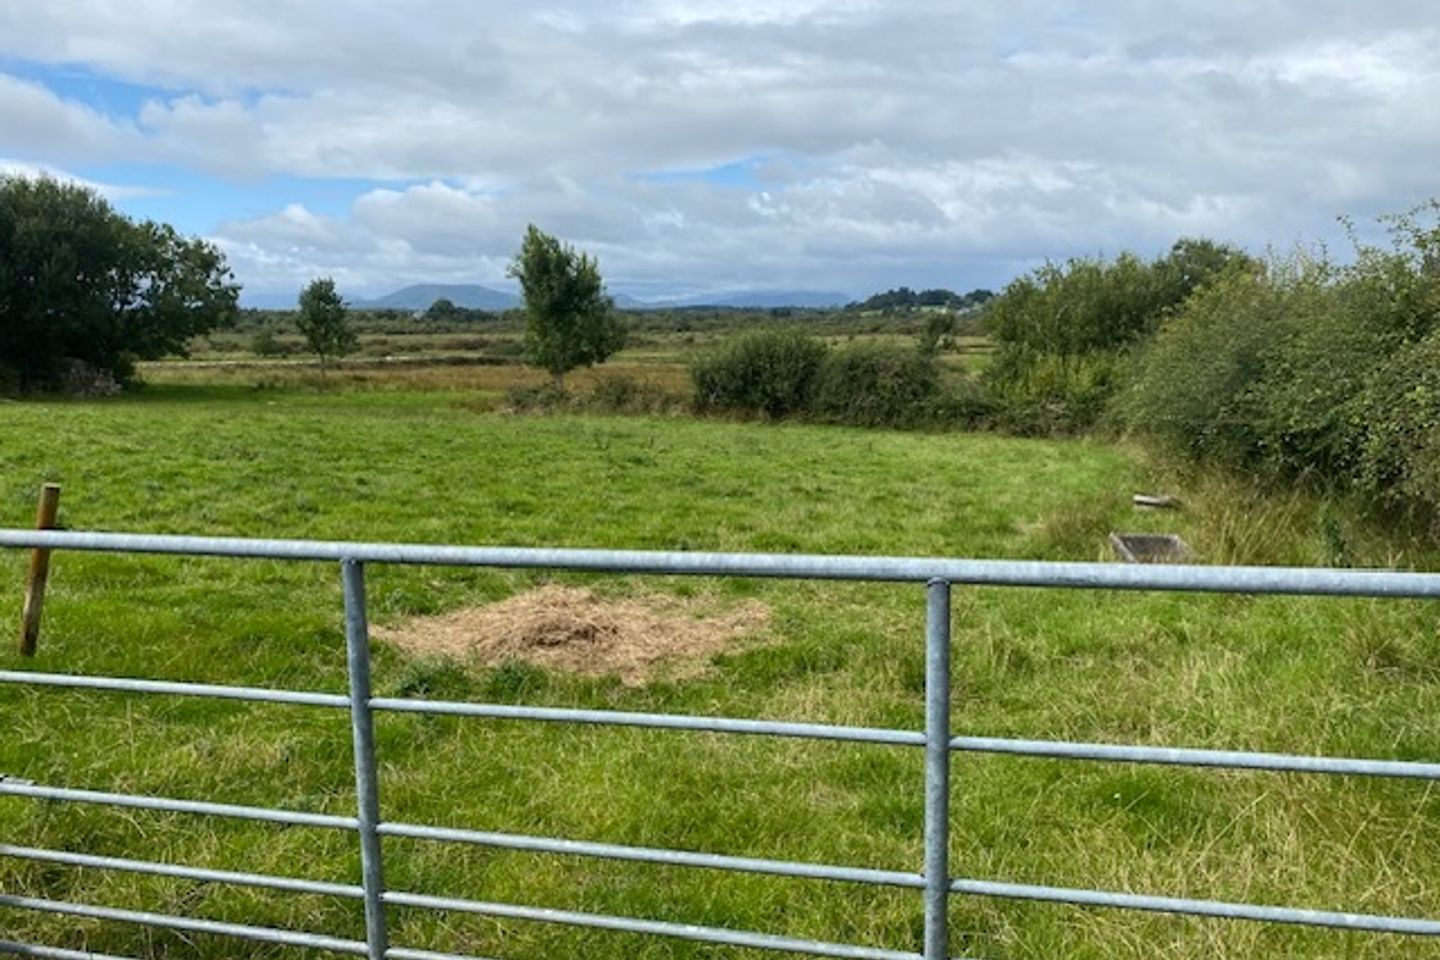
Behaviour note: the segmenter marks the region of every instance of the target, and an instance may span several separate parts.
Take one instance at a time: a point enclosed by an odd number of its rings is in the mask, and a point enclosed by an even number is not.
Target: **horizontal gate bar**
[[[921,875],[903,872],[681,851],[442,827],[386,822],[378,826],[381,835],[554,854],[593,857],[616,860],[774,875],[798,878],[860,883],[872,885],[920,888],[925,884]]]
[[[167,694],[185,696],[300,705],[348,708],[349,700],[343,695],[264,688],[229,686],[176,681],[159,681],[142,679],[0,670],[0,683],[24,684],[121,692]]]
[[[247,806],[86,790],[51,787],[0,779],[0,796],[6,795],[192,814],[219,816],[291,825],[352,830],[358,829],[357,818]]]
[[[363,895],[361,886],[262,874],[211,869],[139,860],[92,855],[57,850],[0,844],[0,856],[80,867],[111,870],[208,882],[222,883],[299,893],[360,899]]]
[[[951,740],[952,750],[1066,759],[1075,759],[1204,767],[1401,778],[1440,779],[1440,763],[1341,758],[1237,751],[1117,745],[1094,743],[959,736]]]
[[[1218,901],[1130,894],[1126,893],[966,879],[957,879],[950,884],[952,892],[980,896],[1073,904],[1220,918],[1272,922],[1362,931],[1428,936],[1440,936],[1440,921],[1379,915],[1347,913]]]
[[[94,952],[0,940],[0,955],[9,955],[36,958],[44,960],[133,960],[133,958],[126,958]]]
[[[924,960],[918,953],[832,943],[721,928],[613,916],[572,911],[388,891],[383,896],[384,902],[402,906],[444,911],[453,911],[503,918],[672,937],[694,941],[750,948],[854,960]]]
[[[1440,779],[1440,763],[1328,757],[1276,753],[971,736],[957,736],[950,741],[953,750],[1052,758],[1400,778]],[[924,735],[915,731],[764,720],[393,698],[372,698],[371,709],[384,711],[666,729],[923,747]],[[338,708],[348,708],[348,698],[338,694],[179,682],[0,670],[0,683],[8,683],[203,697]]]
[[[369,702],[373,710],[517,720],[526,720],[687,730],[693,731],[872,743],[886,745],[920,746],[924,744],[924,734],[909,731],[776,721],[579,709],[388,698],[372,698]]]
[[[941,580],[957,584],[1274,594],[1440,598],[1440,574],[1374,570],[926,558],[533,548],[372,543],[5,529],[0,530],[0,547],[119,552],[289,560],[335,561],[591,571],[639,574],[763,577],[905,582]]]
[[[0,894],[0,906],[95,919],[134,923],[148,926],[187,932],[227,936],[254,941],[358,955],[364,955],[366,948],[363,942],[297,931],[293,931],[93,905]]]
[[[423,949],[396,947],[390,947],[385,954],[386,960],[491,960],[491,958],[484,958],[473,955],[453,953]]]

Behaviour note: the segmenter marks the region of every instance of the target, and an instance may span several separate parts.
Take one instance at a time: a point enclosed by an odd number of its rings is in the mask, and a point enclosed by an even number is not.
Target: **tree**
[[[956,315],[948,308],[928,313],[922,330],[919,336],[919,349],[923,356],[934,357],[951,345],[951,337],[954,333],[956,325]]]
[[[239,290],[219,250],[205,241],[182,237],[170,225],[128,220],[90,188],[45,177],[0,176],[0,385],[11,380],[21,391],[58,385],[69,366],[79,362],[123,382],[133,373],[133,361],[183,353],[190,338],[235,322]]]
[[[311,351],[316,354],[323,372],[329,359],[345,355],[353,350],[356,344],[356,336],[348,323],[348,312],[330,277],[313,279],[299,294],[300,314],[296,323]]]
[[[461,318],[462,310],[458,307],[449,298],[439,298],[433,302],[423,315],[426,321],[438,323],[451,322]]]
[[[524,347],[528,360],[552,373],[556,389],[563,389],[564,374],[574,368],[603,362],[624,344],[625,329],[613,309],[613,301],[606,295],[595,259],[529,224],[520,250],[506,272],[521,282],[527,323]]]

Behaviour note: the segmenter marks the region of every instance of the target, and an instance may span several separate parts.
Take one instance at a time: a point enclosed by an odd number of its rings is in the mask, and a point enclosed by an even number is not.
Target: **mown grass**
[[[65,483],[61,521],[70,528],[432,542],[1096,559],[1108,529],[1175,529],[1209,562],[1333,562],[1339,536],[1348,561],[1433,566],[1434,556],[1335,517],[1303,494],[1264,498],[1208,480],[1179,489],[1191,506],[1181,514],[1132,514],[1128,494],[1158,480],[1133,455],[1103,444],[646,418],[510,416],[483,411],[486,393],[168,384],[116,401],[0,405],[0,526],[27,526],[39,481]],[[1440,635],[1432,607],[1408,602],[960,589],[955,599],[956,732],[1436,760],[1440,734]],[[1440,916],[1440,794],[1422,784],[958,756],[952,860],[957,875],[1426,916]],[[384,814],[395,820],[909,870],[920,868],[920,756],[898,749],[388,715],[378,721]],[[760,598],[776,612],[772,641],[721,656],[705,678],[638,689],[511,666],[474,673],[376,648],[379,693],[917,727],[922,723],[922,587],[650,578],[646,588]],[[0,654],[4,667],[344,691],[338,570],[330,565],[58,554],[37,659]],[[349,722],[340,712],[4,687],[0,772],[51,784],[351,813]],[[387,840],[388,881],[396,888],[915,948],[921,922],[916,893]],[[952,950],[974,957],[1440,957],[1433,942],[957,897]],[[359,875],[350,835],[0,798],[3,842],[350,881]],[[363,920],[352,903],[0,860],[3,890],[359,936]],[[394,942],[514,960],[749,957],[761,955],[675,941],[406,910],[395,911]],[[641,585],[633,579],[374,566],[369,570],[372,620],[384,622],[502,597],[547,578],[581,581],[620,593]],[[11,937],[143,957],[290,956],[284,949],[3,911],[0,928]],[[16,623],[23,555],[0,555],[0,622]]]

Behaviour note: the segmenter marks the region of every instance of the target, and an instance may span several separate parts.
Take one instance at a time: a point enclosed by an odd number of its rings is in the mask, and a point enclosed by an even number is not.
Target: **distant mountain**
[[[436,300],[447,299],[459,307],[497,312],[518,307],[521,301],[519,297],[510,293],[472,284],[413,284],[373,300],[354,302],[352,306],[363,309],[392,309],[423,310],[429,308]]]
[[[679,307],[717,307],[743,309],[765,309],[791,307],[819,309],[844,306],[851,298],[842,293],[808,290],[763,289],[759,290],[724,290],[675,298],[644,299],[624,292],[611,292],[617,308],[629,310],[661,309]],[[409,285],[378,298],[348,300],[348,306],[359,309],[426,310],[439,299],[448,299],[458,307],[498,312],[521,306],[521,298],[515,294],[475,284],[444,284],[426,283]],[[292,310],[296,308],[297,295],[278,293],[252,293],[242,290],[241,305],[250,308]]]
[[[824,291],[782,290],[761,290],[730,292],[689,298],[696,305],[707,305],[743,308],[779,308],[783,307],[826,308],[842,306],[851,299],[842,293]]]
[[[669,307],[719,307],[757,309],[792,307],[821,309],[842,306],[851,299],[843,293],[807,290],[770,289],[766,290],[725,290],[674,298],[645,301],[632,297],[615,296],[617,306],[632,309],[661,309]]]

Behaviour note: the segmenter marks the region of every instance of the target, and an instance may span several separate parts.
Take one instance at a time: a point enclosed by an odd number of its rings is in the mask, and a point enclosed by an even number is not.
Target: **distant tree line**
[[[864,300],[848,304],[845,309],[855,311],[897,311],[939,307],[962,311],[982,307],[996,295],[988,289],[978,288],[962,295],[947,289],[939,288],[918,291],[902,286],[869,297]]]
[[[479,309],[460,307],[443,298],[424,311],[390,307],[380,308],[346,305],[357,331],[382,333],[431,332],[451,332],[465,330],[477,324],[493,324],[506,319],[519,320],[521,311],[509,311],[499,314]],[[268,327],[285,331],[294,331],[299,307],[295,309],[243,308],[239,310],[236,326],[240,331]]]

